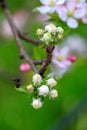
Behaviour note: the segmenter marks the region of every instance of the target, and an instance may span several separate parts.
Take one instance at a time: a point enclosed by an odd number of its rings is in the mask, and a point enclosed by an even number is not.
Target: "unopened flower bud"
[[[47,80],[47,85],[52,88],[53,87],[57,85],[57,82],[52,78],[51,78]]]
[[[23,72],[28,72],[30,69],[30,65],[27,63],[22,63],[20,66],[20,70]]]
[[[49,90],[48,86],[44,85],[42,85],[39,89],[38,87],[39,95],[46,96],[48,95],[49,91]]]
[[[57,97],[58,97],[58,91],[54,89],[52,90],[51,90],[49,94],[50,98],[54,98],[53,99]]]
[[[40,99],[41,98],[37,99],[33,99],[33,100],[32,104],[33,108],[38,109],[42,107],[42,103]]]
[[[44,42],[48,45],[50,41],[51,43],[52,39],[52,38],[50,33],[45,33],[41,39],[40,40]]]
[[[41,78],[40,74],[35,74],[33,77],[33,81],[34,85],[40,85],[42,80],[42,76]]]
[[[50,24],[45,26],[45,30],[49,32],[50,33],[56,33],[56,26],[54,24]]]
[[[33,92],[34,88],[32,84],[31,84],[27,86],[27,90],[30,92]]]
[[[64,32],[64,29],[61,27],[57,27],[57,32],[61,34],[65,33]]]
[[[76,61],[76,56],[72,55],[69,57],[69,59],[72,63]]]
[[[63,39],[63,35],[62,34],[58,34],[57,38],[59,39],[57,40],[62,40]]]
[[[37,29],[37,35],[40,36],[43,34],[43,29]]]

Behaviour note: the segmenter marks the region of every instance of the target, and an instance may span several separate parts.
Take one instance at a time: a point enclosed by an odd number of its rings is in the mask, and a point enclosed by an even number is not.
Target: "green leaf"
[[[20,87],[21,88],[16,88],[15,86],[15,89],[19,92],[29,94],[26,90]]]

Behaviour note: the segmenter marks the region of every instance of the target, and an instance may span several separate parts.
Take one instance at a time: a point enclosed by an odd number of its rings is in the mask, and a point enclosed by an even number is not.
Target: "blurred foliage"
[[[81,60],[80,64],[78,60],[75,64],[75,68],[63,77],[58,83],[59,98],[53,101],[51,101],[47,99],[46,100],[42,108],[38,110],[34,110],[30,104],[31,100],[24,95],[21,94],[16,91],[14,87],[14,83],[12,82],[13,78],[19,76],[23,79],[22,83],[25,84],[29,83],[32,73],[31,71],[29,74],[24,74],[20,72],[19,67],[19,66],[23,61],[20,60],[19,57],[18,49],[15,43],[14,39],[10,40],[5,39],[0,36],[0,130],[50,130],[53,125],[56,121],[56,120],[60,120],[63,116],[64,115],[72,110],[72,108],[76,106],[84,96],[85,95],[87,95],[87,60]],[[31,10],[37,5],[39,5],[39,0],[38,1],[32,0],[33,1],[25,0],[16,0],[11,1],[8,0],[8,4],[12,12],[15,12],[16,9],[18,9],[22,8]],[[87,130],[87,111],[85,112],[83,111],[82,115],[77,118],[76,122],[75,122],[68,127],[67,130]],[[23,43],[28,53],[32,55],[32,57],[36,56],[37,59],[41,58],[41,56],[44,57],[44,52],[36,47],[30,44],[26,44],[24,41]],[[32,37],[36,37],[35,32],[38,27],[43,26],[39,23],[35,22],[34,16],[32,14],[28,25],[27,26],[27,32],[28,30],[30,36]],[[75,30],[71,30],[70,33],[76,33],[82,36],[87,40],[87,25],[80,25],[80,27],[79,28]],[[2,19],[6,18],[5,17],[0,9],[1,14],[0,15],[0,19]],[[0,24],[1,24],[2,20],[0,20]]]

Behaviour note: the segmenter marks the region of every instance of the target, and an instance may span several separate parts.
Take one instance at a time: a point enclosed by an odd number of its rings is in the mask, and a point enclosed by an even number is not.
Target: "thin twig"
[[[52,53],[54,49],[54,46],[47,46],[46,49],[46,58],[43,63],[40,70],[39,69],[39,73],[42,77],[44,73],[45,72],[48,65],[50,64],[52,56]]]
[[[35,45],[38,45],[42,42],[39,40],[30,38],[30,37],[24,34],[21,34],[19,30],[18,33],[18,34],[20,38],[21,39],[27,42],[32,43]]]
[[[33,60],[33,63],[36,65],[42,65],[45,60],[44,59],[42,60]]]
[[[32,60],[28,55],[24,49],[24,48],[19,37],[18,32],[13,20],[10,12],[6,3],[6,0],[0,0],[0,4],[7,18],[10,25],[12,31],[15,39],[18,47],[19,49],[20,54],[23,56],[30,65],[32,69],[35,73],[38,73],[38,71],[35,66]]]
[[[15,25],[10,12],[6,4],[6,0],[0,0],[0,4],[5,13],[11,28],[16,41],[18,47],[20,52],[20,56],[23,58],[25,58],[27,62],[28,62],[35,73],[39,73],[40,75],[43,76],[44,72],[45,72],[48,65],[50,64],[52,56],[52,53],[54,49],[54,46],[47,46],[46,49],[46,59],[44,61],[34,62],[33,61],[28,55],[24,49],[23,45],[22,44],[20,39],[24,40],[28,42],[31,42],[35,44],[39,44],[41,42],[39,40],[35,40],[30,38],[27,36],[20,33],[17,29]],[[38,64],[42,65],[39,71],[39,72],[38,71],[35,66],[36,65],[40,65]]]

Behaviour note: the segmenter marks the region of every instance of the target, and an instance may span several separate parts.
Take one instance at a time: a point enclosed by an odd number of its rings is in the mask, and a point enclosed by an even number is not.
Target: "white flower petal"
[[[76,4],[74,0],[67,0],[66,4],[66,8],[69,10],[74,10],[76,6]]]
[[[49,13],[52,13],[56,11],[56,7],[50,7],[50,9]]]
[[[67,0],[58,0],[57,3],[58,4],[65,4],[63,3]]]
[[[65,58],[64,63],[66,66],[70,66],[71,64],[72,63],[68,60],[66,59]]]
[[[61,54],[64,58],[65,57],[67,56],[69,52],[69,48],[67,47],[63,47],[60,52],[60,56]]]
[[[87,18],[85,17],[83,17],[82,22],[85,24],[87,24]]]
[[[59,60],[57,64],[59,68],[66,68],[66,66],[63,62],[59,62]]]
[[[75,10],[74,15],[75,18],[80,19],[85,15],[85,11],[84,6],[83,8],[79,8]]]
[[[40,0],[41,3],[45,5],[49,5],[49,4],[48,0]]]
[[[67,23],[67,25],[71,28],[77,28],[78,27],[78,23],[76,19],[72,18],[68,18]]]
[[[67,11],[65,7],[63,6],[59,6],[57,7],[56,8],[56,12],[58,13],[59,17],[62,21],[66,21],[67,19]]]
[[[50,12],[51,8],[52,7],[46,6],[40,6],[42,7],[37,7],[37,9],[40,13],[45,14],[49,12]]]

